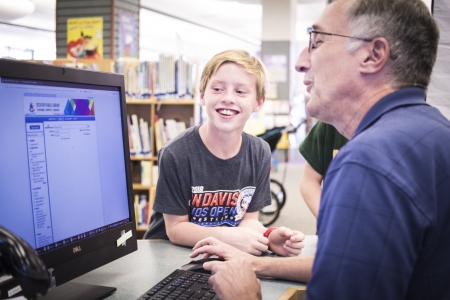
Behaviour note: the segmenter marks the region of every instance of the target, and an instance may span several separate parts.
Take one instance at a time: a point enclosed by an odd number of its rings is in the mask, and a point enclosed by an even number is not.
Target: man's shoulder
[[[414,162],[423,161],[434,161],[436,155],[433,151],[442,145],[450,146],[450,128],[450,122],[441,118],[435,113],[431,107],[420,107],[416,106],[390,112],[384,115],[373,124],[357,135],[339,152],[338,156],[341,162],[357,163],[372,168],[380,170],[384,168],[389,172],[398,169],[401,164],[406,169],[416,165]]]

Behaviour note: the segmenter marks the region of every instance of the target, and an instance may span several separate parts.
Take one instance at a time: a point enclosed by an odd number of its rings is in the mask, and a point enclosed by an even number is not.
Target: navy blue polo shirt
[[[383,98],[370,109],[359,125],[354,136],[341,150],[330,165],[324,184],[318,221],[318,243],[312,278],[308,285],[308,299],[450,299],[450,123],[437,109],[426,104],[424,90],[417,88],[407,88],[395,92]]]

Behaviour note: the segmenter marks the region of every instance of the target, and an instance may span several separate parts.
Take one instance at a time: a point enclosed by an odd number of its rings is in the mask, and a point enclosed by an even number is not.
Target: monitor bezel
[[[124,160],[126,176],[126,185],[128,197],[128,206],[130,217],[130,222],[116,227],[67,245],[59,247],[39,255],[48,269],[52,268],[52,274],[58,286],[132,252],[137,250],[136,226],[133,197],[130,156],[128,138],[124,77],[118,74],[101,72],[49,65],[38,63],[4,59],[0,59],[0,77],[42,81],[64,82],[102,86],[115,87],[119,88]],[[123,232],[132,231],[132,237],[127,240],[125,246],[117,246],[117,242]]]

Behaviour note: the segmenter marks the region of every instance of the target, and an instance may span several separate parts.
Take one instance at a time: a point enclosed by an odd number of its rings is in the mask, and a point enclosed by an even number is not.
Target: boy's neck
[[[219,130],[212,125],[207,123],[200,126],[199,131],[200,136],[204,144],[211,153],[217,157],[224,160],[229,159],[235,156],[239,153],[241,147],[242,141],[242,131],[238,131],[229,133],[225,133]]]

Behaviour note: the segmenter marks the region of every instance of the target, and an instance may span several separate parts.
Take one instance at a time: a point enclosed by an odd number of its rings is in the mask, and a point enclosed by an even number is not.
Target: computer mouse
[[[28,299],[34,299],[37,294],[45,295],[50,286],[51,279],[43,262],[38,256],[33,248],[25,241],[5,228],[0,225],[0,275],[10,274],[20,284],[24,296]]]
[[[212,261],[224,261],[224,259],[215,257],[211,257],[209,258],[194,260],[186,264],[181,267],[182,270],[186,270],[198,272],[206,274],[210,274],[212,273],[208,270],[203,269],[203,265],[205,262]]]

